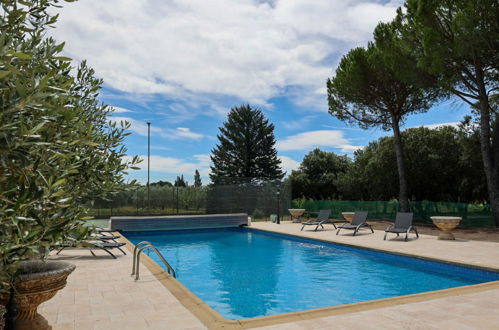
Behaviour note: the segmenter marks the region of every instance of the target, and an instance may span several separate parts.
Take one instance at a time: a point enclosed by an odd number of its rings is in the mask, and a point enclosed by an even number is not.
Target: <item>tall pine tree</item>
[[[250,105],[243,105],[241,106],[232,108],[228,115],[228,119],[220,129],[220,134],[218,135],[219,143],[212,151],[211,159],[213,164],[211,171],[210,177],[213,183],[218,184],[227,184],[251,182],[256,182],[264,180],[268,180],[281,179],[284,175],[280,167],[281,162],[277,157],[277,152],[275,148],[274,125],[269,123],[261,111],[257,109],[253,109]]]

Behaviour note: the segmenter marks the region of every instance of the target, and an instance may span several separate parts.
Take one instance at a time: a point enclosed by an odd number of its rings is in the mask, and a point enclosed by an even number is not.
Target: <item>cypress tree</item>
[[[202,183],[199,171],[196,168],[194,178],[194,186],[197,187],[201,187],[202,185]]]
[[[249,105],[243,105],[241,106],[232,108],[228,115],[228,119],[220,129],[220,133],[218,136],[219,144],[213,149],[211,158],[212,162],[210,178],[214,184],[224,184],[254,182],[269,180],[281,179],[284,175],[280,167],[281,162],[277,156],[277,152],[275,148],[274,125],[269,123],[262,112],[258,109],[254,109]]]
[[[182,174],[181,176],[177,176],[176,181],[175,179],[174,186],[177,187],[186,187],[188,186],[188,182],[184,180],[184,178]]]

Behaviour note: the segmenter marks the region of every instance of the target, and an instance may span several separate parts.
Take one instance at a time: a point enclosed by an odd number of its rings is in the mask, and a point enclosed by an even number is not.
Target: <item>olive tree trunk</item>
[[[398,170],[399,182],[399,194],[400,212],[409,212],[408,189],[407,178],[407,174],[404,157],[403,150],[402,140],[399,125],[399,120],[394,116],[392,116],[392,127],[394,135],[394,145],[395,151]]]

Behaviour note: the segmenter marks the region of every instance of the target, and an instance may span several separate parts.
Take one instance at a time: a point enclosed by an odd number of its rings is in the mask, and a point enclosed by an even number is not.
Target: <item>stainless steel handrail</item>
[[[146,241],[141,241],[141,242],[137,244],[134,248],[133,255],[133,260],[132,271],[131,276],[133,276],[135,274],[136,260],[137,255],[137,251],[141,245],[152,245],[150,242]]]
[[[150,244],[140,248],[137,253],[137,260],[136,264],[135,275],[136,275],[135,280],[138,280],[139,278],[140,255],[144,250],[148,249],[152,249],[158,256],[167,268],[168,273],[174,277],[175,279],[176,277],[176,273],[172,266],[168,263],[161,253],[151,244]]]

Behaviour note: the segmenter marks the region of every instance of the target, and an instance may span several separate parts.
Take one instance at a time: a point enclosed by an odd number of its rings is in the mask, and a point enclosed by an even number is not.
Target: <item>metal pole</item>
[[[139,213],[139,199],[138,192],[138,188],[136,188],[136,210],[137,210],[136,214],[138,217]]]
[[[280,224],[280,187],[278,187],[277,190],[277,219],[276,223],[279,224]]]
[[[177,215],[178,213],[178,185],[177,187]]]
[[[147,203],[148,211],[150,211],[150,127],[151,123],[149,122],[147,122],[148,130],[148,169],[147,188]]]

